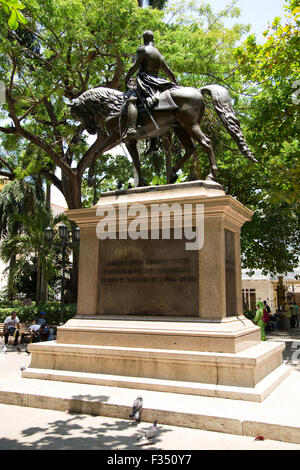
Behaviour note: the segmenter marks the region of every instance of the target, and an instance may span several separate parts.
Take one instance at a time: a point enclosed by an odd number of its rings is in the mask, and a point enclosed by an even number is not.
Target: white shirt
[[[38,331],[40,329],[40,325],[32,325],[28,328],[32,331]]]
[[[5,319],[4,324],[8,327],[6,328],[12,327],[16,327],[17,324],[21,322],[20,321],[18,317],[16,316],[13,320],[10,316]]]

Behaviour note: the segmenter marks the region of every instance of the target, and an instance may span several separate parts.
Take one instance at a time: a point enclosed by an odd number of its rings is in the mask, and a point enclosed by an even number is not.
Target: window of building
[[[251,310],[255,310],[256,306],[256,293],[255,289],[242,289],[243,311]]]

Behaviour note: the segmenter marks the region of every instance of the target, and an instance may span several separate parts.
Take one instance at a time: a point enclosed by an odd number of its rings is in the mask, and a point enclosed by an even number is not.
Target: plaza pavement
[[[284,332],[272,333],[267,338],[272,341],[284,341],[286,345],[283,358],[292,370],[289,376],[261,403],[236,400],[116,388],[21,378],[20,365],[30,366],[30,357],[25,352],[17,353],[14,347],[10,346],[7,353],[2,352],[3,343],[0,343],[0,449],[92,450],[137,450],[141,448],[151,450],[207,450],[211,449],[230,450],[300,450],[300,348],[300,328]],[[143,421],[137,425],[128,420],[128,416],[132,402],[140,392],[144,399]],[[159,421],[159,432],[152,445],[146,445],[137,441],[137,436],[149,427],[155,418]],[[265,441],[254,441],[256,435],[264,435]]]

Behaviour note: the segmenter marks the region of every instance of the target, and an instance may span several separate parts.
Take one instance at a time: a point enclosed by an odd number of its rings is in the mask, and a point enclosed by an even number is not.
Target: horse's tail
[[[223,87],[219,85],[209,85],[201,88],[200,90],[202,94],[210,94],[214,107],[218,114],[222,123],[233,139],[236,143],[241,153],[245,156],[250,160],[257,163],[257,161],[253,155],[245,140],[243,133],[241,129],[240,123],[232,107],[229,94],[227,90]]]

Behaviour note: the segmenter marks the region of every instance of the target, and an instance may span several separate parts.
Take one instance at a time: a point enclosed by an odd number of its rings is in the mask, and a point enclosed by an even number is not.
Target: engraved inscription
[[[191,275],[192,273],[191,260],[187,258],[178,258],[172,259],[154,259],[142,260],[130,259],[110,261],[106,262],[100,276],[100,282],[109,283],[130,283],[134,282],[138,283],[153,282],[192,282],[196,281],[196,277]],[[139,274],[139,278],[135,276]]]
[[[190,317],[198,316],[198,254],[194,251],[185,251],[184,240],[111,240],[107,239],[100,242],[99,285],[99,302],[98,313],[102,315],[110,314],[115,315],[180,316]]]

